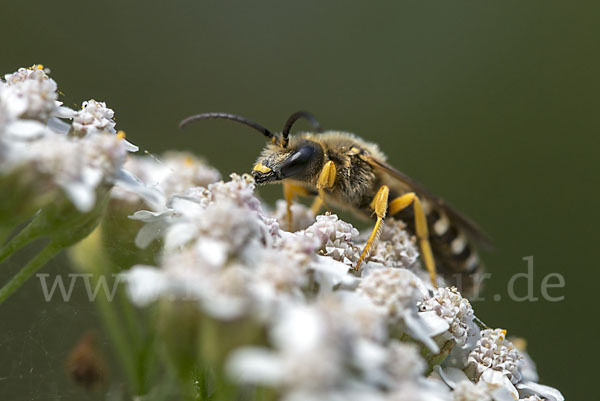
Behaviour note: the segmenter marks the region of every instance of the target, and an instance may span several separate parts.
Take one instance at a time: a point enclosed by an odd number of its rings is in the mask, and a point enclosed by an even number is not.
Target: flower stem
[[[109,301],[106,297],[98,296],[95,300],[104,325],[112,340],[115,350],[129,382],[131,390],[137,395],[141,393],[143,385],[139,380],[135,361],[135,351],[124,332],[119,318],[114,306],[114,302]],[[93,277],[95,282],[96,273]]]
[[[20,249],[24,246],[36,239],[40,237],[41,233],[36,224],[33,224],[34,220],[33,219],[30,223],[12,238],[6,244],[0,248],[0,264],[14,253]]]
[[[28,279],[40,268],[46,264],[51,259],[63,249],[63,245],[53,242],[52,241],[26,265],[8,282],[0,288],[0,304],[1,304]]]

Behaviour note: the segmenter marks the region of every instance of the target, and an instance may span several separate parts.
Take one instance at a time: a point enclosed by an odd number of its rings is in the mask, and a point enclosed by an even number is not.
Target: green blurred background
[[[204,156],[224,174],[248,171],[265,141],[247,128],[223,121],[206,121],[180,133],[177,122],[190,114],[207,111],[237,112],[278,131],[289,114],[302,108],[313,112],[326,128],[351,131],[382,146],[394,166],[409,174],[480,223],[494,237],[496,250],[484,255],[491,277],[487,282],[483,301],[474,303],[478,316],[491,326],[507,328],[511,334],[525,337],[543,382],[559,388],[568,399],[593,398],[596,369],[598,317],[593,289],[599,278],[596,249],[598,214],[598,115],[600,27],[597,3],[554,1],[453,2],[445,1],[346,2],[146,1],[2,2],[0,73],[7,73],[38,62],[50,68],[67,105],[75,107],[91,97],[105,102],[116,111],[117,126],[126,131],[130,140],[151,152],[160,153],[168,149],[187,149]],[[64,356],[86,328],[98,325],[93,306],[84,299],[83,288],[75,287],[77,301],[45,303],[37,280],[33,280],[0,308],[0,398],[8,400],[70,399],[101,399],[100,394],[88,394],[70,384],[64,373]],[[534,287],[538,302],[510,301],[506,285],[513,274],[527,270],[523,257],[534,255]],[[552,296],[566,296],[564,301],[552,303],[541,299],[540,288],[543,277],[552,271],[564,275],[566,288],[549,290]],[[70,270],[65,258],[59,258],[42,272],[64,275]],[[18,258],[4,265],[0,275],[3,282],[20,266]],[[260,189],[266,199],[274,200],[277,188]],[[525,281],[520,280],[516,294],[525,294]],[[118,369],[112,369],[118,383]]]

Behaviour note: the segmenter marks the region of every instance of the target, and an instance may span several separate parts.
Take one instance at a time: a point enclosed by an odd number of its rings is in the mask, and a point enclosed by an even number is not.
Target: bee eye
[[[291,177],[303,171],[303,170],[313,156],[315,152],[315,148],[309,145],[305,145],[300,147],[281,167],[281,172],[284,178]]]

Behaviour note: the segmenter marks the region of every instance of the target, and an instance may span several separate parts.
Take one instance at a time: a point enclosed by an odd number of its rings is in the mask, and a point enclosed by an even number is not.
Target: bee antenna
[[[259,124],[244,117],[237,115],[228,113],[214,112],[209,112],[190,116],[180,122],[179,127],[181,130],[186,126],[191,123],[199,120],[212,119],[225,119],[235,121],[255,129],[260,132],[264,135],[269,138],[273,138],[274,137],[273,133],[266,128]]]
[[[313,114],[305,111],[298,111],[290,116],[285,123],[282,133],[283,141],[282,145],[285,149],[289,141],[289,133],[293,124],[299,119],[303,118],[309,121],[314,128],[319,132],[323,130],[320,124]]]

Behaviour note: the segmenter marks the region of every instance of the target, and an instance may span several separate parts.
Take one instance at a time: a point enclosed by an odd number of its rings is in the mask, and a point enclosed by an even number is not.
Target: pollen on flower
[[[117,137],[120,139],[124,139],[126,138],[126,134],[123,130],[119,130],[117,133]]]

